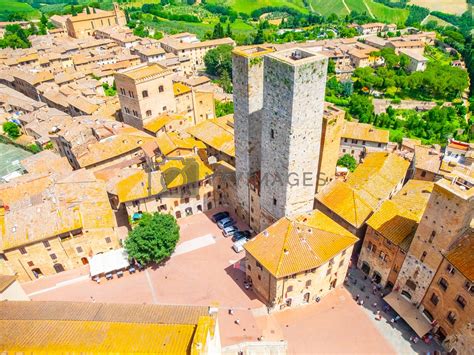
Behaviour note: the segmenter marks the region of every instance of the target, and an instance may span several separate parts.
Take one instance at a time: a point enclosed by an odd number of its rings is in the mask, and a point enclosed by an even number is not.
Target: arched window
[[[160,85],[159,88],[158,87],[160,93],[163,92],[164,92],[164,89],[163,85]]]
[[[412,297],[410,293],[404,290],[405,291],[400,292],[402,293],[400,294],[409,300],[411,300]]]

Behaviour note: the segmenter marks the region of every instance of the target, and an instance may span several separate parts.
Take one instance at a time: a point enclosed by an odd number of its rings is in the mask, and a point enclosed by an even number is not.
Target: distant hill
[[[207,0],[206,3],[213,4],[225,5],[230,7],[236,11],[245,13],[249,14],[253,11],[260,8],[268,6],[285,6],[289,7],[294,8],[303,12],[308,12],[308,8],[306,8],[304,0]]]
[[[39,12],[30,5],[26,3],[15,0],[0,0],[0,21],[8,21],[11,14],[18,14],[23,17],[30,19],[39,17]]]
[[[438,11],[450,14],[461,15],[468,10],[467,0],[410,0],[410,4],[416,5],[430,9],[432,11]]]

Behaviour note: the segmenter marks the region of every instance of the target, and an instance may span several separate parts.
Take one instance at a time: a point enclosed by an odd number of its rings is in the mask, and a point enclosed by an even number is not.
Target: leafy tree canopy
[[[350,170],[349,171],[353,172],[356,168],[357,166],[357,162],[355,158],[352,155],[348,154],[344,154],[343,156],[338,159],[337,164],[339,166],[345,167]]]
[[[171,256],[179,239],[179,227],[174,217],[168,214],[152,213],[154,214],[144,213],[137,226],[129,233],[128,237],[125,241],[125,248],[129,256],[135,259],[142,264],[147,264],[151,262],[159,262]]]
[[[21,134],[19,127],[15,123],[11,122],[7,122],[3,123],[3,130],[9,137],[13,139],[18,138]]]

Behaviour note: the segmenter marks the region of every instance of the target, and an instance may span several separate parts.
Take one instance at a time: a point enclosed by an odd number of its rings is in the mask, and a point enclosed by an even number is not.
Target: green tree
[[[3,126],[3,131],[11,138],[13,139],[18,138],[21,134],[20,130],[17,124],[16,124],[12,122],[4,122],[2,128]]]
[[[71,12],[72,16],[77,16],[77,12],[75,7],[73,6],[75,5],[71,5]]]
[[[125,248],[129,256],[135,259],[142,264],[147,264],[151,262],[159,262],[171,256],[179,239],[179,227],[174,217],[168,214],[152,213],[154,214],[144,213],[137,226],[129,233],[128,237],[125,241]]]
[[[231,93],[233,92],[233,88],[231,79],[228,71],[226,70],[225,70],[221,72],[219,78],[219,83],[226,93]]]
[[[43,12],[40,19],[40,23],[45,26],[48,24],[48,20],[44,13]]]
[[[214,27],[213,33],[212,36],[213,39],[223,38],[225,36],[224,34],[224,30],[222,25],[219,21]]]
[[[335,74],[336,64],[335,66],[335,61],[333,59],[329,59],[328,62],[328,66],[327,73],[330,74]]]
[[[259,27],[253,41],[253,44],[263,44],[265,41],[263,29],[260,27]]]
[[[357,166],[357,162],[355,158],[352,155],[348,154],[344,154],[343,156],[338,159],[337,164],[339,166],[345,167],[350,170],[349,171],[353,172],[356,168]]]
[[[233,33],[232,32],[231,27],[229,22],[227,25],[227,27],[226,31],[225,36],[228,37],[232,38]]]
[[[215,106],[216,116],[219,117],[234,113],[234,105],[232,101],[223,101],[215,100]]]
[[[87,14],[91,14],[89,6],[86,6],[86,12]]]
[[[354,116],[358,117],[361,122],[365,123],[371,121],[373,114],[374,110],[374,106],[370,97],[362,95],[355,94],[351,96],[349,106],[349,113]]]
[[[208,51],[204,57],[204,60],[206,68],[206,72],[211,75],[220,77],[223,71],[227,71],[231,79],[232,77],[232,51],[233,47],[229,45],[222,45]]]

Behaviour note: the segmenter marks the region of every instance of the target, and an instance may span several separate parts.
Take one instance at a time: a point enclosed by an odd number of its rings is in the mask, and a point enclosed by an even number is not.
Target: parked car
[[[243,238],[250,239],[251,235],[252,234],[248,231],[237,231],[239,232],[235,232],[232,237],[232,241],[237,241]]]
[[[217,214],[212,215],[211,220],[215,223],[222,219],[227,218],[229,217],[229,213],[226,211],[222,211],[224,212],[215,213]]]
[[[243,251],[244,249],[243,247],[246,242],[247,244],[248,239],[247,238],[243,238],[237,241],[233,244],[232,249],[237,253],[239,253]]]
[[[236,223],[232,218],[228,217],[223,219],[222,219],[217,222],[217,226],[221,229],[235,225]]]
[[[225,237],[233,236],[237,231],[238,233],[238,228],[235,226],[231,226],[223,229],[222,233],[224,236]]]

